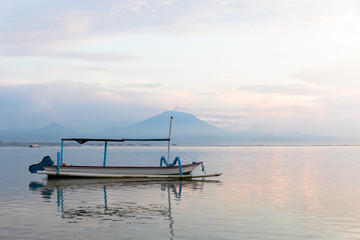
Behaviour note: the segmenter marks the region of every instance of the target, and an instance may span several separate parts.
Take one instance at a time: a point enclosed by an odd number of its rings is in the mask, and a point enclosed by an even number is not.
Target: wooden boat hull
[[[150,176],[173,175],[179,175],[179,166],[167,167],[118,167],[86,166],[61,166],[58,173],[56,166],[44,166],[44,171],[37,171],[41,174],[46,174],[50,177],[72,176],[77,177],[103,177],[110,176],[108,177],[125,176],[133,177]],[[198,165],[202,164],[202,162],[195,163],[186,165],[182,165],[182,175],[189,175]]]
[[[113,174],[99,174],[89,173],[67,172],[60,172],[58,173],[53,171],[49,171],[43,170],[45,171],[39,171],[36,173],[41,174],[47,174],[49,178],[121,178],[125,179],[148,180],[171,180],[192,179],[197,178],[216,177],[222,175],[222,173],[207,174],[195,175],[190,174],[188,175],[181,175],[183,176],[177,175],[137,175],[131,174],[133,175]]]

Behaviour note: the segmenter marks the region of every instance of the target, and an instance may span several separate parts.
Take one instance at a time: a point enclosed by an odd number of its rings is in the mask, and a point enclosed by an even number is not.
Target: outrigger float
[[[169,163],[164,156],[161,157],[160,162],[160,166],[144,166],[140,167],[116,166],[106,166],[107,150],[108,142],[145,141],[167,141],[168,145],[167,160],[170,156],[171,136],[172,121],[173,117],[170,118],[169,138],[141,139],[109,139],[87,138],[65,138],[61,139],[61,151],[57,153],[57,162],[56,166],[49,156],[44,157],[40,163],[29,166],[29,170],[31,173],[44,174],[48,176],[48,178],[123,178],[140,178],[163,179],[186,179],[212,177],[220,176],[223,173],[207,174],[206,173],[203,162],[193,162],[190,164],[182,165],[179,157],[176,157],[173,163]],[[104,142],[104,151],[103,166],[77,166],[63,164],[63,150],[65,141],[75,141],[81,144],[91,141]],[[192,175],[191,173],[198,165],[201,165],[204,174]]]

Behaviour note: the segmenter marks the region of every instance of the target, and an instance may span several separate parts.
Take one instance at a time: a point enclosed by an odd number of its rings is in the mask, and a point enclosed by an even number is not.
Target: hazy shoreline
[[[256,143],[222,144],[202,144],[173,144],[172,147],[258,147],[262,146],[265,147],[280,146],[284,147],[309,146],[324,146],[322,147],[331,146],[360,146],[360,143],[349,144],[351,143],[340,143],[336,144],[326,143]],[[49,147],[58,146],[60,147],[60,142],[35,142],[37,141],[29,142],[16,142],[12,141],[10,142],[0,141],[0,147],[22,147],[31,148],[30,145],[40,145],[34,148]],[[109,144],[109,146],[114,147],[168,147],[164,145],[141,144]],[[80,147],[103,146],[104,144],[91,144],[80,145],[76,143],[68,143],[63,146],[70,147]]]

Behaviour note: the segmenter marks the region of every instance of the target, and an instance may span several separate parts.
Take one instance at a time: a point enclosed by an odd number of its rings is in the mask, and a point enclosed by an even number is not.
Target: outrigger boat
[[[127,167],[115,166],[106,166],[107,148],[108,142],[145,141],[168,141],[168,160],[170,156],[171,136],[172,121],[173,117],[170,118],[169,138],[141,139],[109,139],[87,138],[61,138],[61,151],[57,153],[57,164],[55,165],[49,156],[44,157],[40,163],[31,165],[29,168],[30,173],[44,174],[48,176],[48,178],[81,177],[86,178],[141,178],[164,179],[185,179],[211,177],[221,176],[221,173],[210,174],[206,174],[204,167],[203,162],[193,162],[190,164],[182,165],[179,157],[176,157],[173,163],[168,162],[164,156],[161,157],[160,162],[160,166]],[[105,147],[104,151],[103,166],[76,166],[63,164],[63,150],[65,141],[75,141],[81,144],[91,141],[104,142]],[[203,174],[197,175],[192,175],[191,173],[198,165],[202,165]]]

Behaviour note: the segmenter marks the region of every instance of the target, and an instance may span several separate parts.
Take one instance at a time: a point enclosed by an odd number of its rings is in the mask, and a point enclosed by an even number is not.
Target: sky
[[[53,121],[71,129],[85,131],[103,129],[112,126],[126,126],[168,110],[192,113],[202,120],[230,131],[257,131],[275,134],[295,133],[332,136],[352,139],[360,137],[360,1],[346,0],[242,0],[154,1],[82,0],[74,1],[0,0],[0,130],[20,130],[41,128]]]

